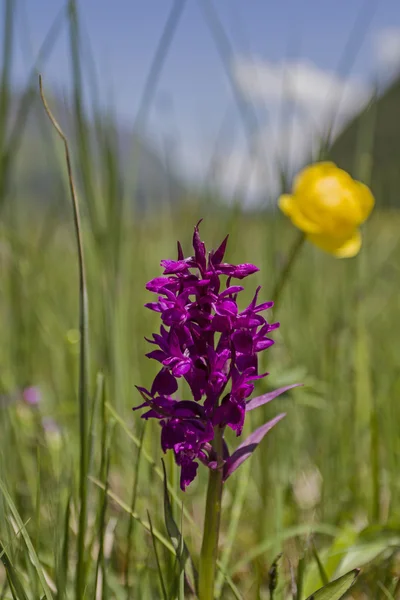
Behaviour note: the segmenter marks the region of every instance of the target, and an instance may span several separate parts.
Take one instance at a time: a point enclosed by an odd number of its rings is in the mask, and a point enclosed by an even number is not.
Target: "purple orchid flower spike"
[[[230,476],[243,461],[249,457],[266,434],[285,415],[280,415],[258,429],[230,456],[224,439],[224,455],[217,460],[213,446],[215,435],[229,427],[240,437],[247,412],[265,404],[296,386],[288,386],[249,400],[254,390],[255,381],[267,376],[258,372],[258,354],[274,344],[270,336],[280,323],[269,323],[262,314],[273,306],[273,302],[258,303],[259,286],[247,308],[239,311],[238,298],[244,287],[232,284],[232,279],[242,280],[259,270],[255,265],[248,263],[236,265],[224,262],[228,239],[227,235],[217,249],[208,253],[199,233],[200,221],[193,230],[193,256],[185,257],[179,241],[177,260],[161,260],[163,274],[148,282],[145,289],[157,295],[157,300],[145,306],[159,314],[162,322],[160,331],[147,340],[155,348],[145,356],[160,363],[160,369],[150,389],[138,387],[144,402],[134,409],[148,409],[141,417],[157,419],[161,427],[161,445],[164,452],[172,449],[177,464],[181,467],[181,489],[185,490],[195,477],[200,462],[213,470],[223,468],[224,479]],[[178,390],[178,381],[184,379],[191,390],[192,398],[179,400],[173,397]]]

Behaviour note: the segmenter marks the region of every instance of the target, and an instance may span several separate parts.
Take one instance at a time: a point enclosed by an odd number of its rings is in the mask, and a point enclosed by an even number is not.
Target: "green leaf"
[[[164,475],[164,518],[167,531],[175,550],[177,559],[180,567],[180,573],[184,572],[186,577],[187,582],[190,588],[194,591],[197,580],[197,574],[195,570],[191,559],[190,554],[182,535],[173,517],[172,508],[168,492],[168,486],[165,466],[162,460],[162,464]],[[190,567],[191,573],[188,574],[185,569],[186,565]]]
[[[336,573],[339,566],[344,558],[355,543],[358,535],[355,529],[350,526],[345,526],[337,535],[330,546],[319,552],[318,558],[325,574],[329,582],[335,577],[346,573],[356,567],[360,566],[360,563],[353,564],[340,573]],[[304,578],[303,597],[308,597],[318,587],[326,584],[326,580],[321,575],[321,570],[318,563],[314,563],[308,569]]]
[[[340,600],[347,591],[354,583],[359,573],[359,568],[352,571],[316,591],[316,592],[307,598],[307,600]]]
[[[168,600],[162,571],[157,549],[156,538],[154,534],[153,528],[149,511],[147,511],[151,534],[152,538],[153,548],[156,560],[157,569],[159,577],[161,590],[162,590],[163,600]]]

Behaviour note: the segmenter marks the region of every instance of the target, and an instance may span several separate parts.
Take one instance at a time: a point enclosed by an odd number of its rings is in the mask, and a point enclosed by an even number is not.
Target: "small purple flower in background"
[[[30,386],[23,389],[22,396],[25,403],[32,406],[36,406],[40,403],[41,399],[41,393],[39,388],[34,386]]]
[[[226,443],[223,464],[218,464],[212,445],[216,428],[230,427],[240,437],[247,412],[266,403],[294,386],[289,386],[250,400],[255,381],[268,375],[258,373],[258,353],[274,345],[269,333],[279,327],[279,323],[269,323],[261,313],[273,306],[273,302],[258,303],[259,287],[248,307],[240,312],[237,302],[238,295],[245,288],[235,283],[260,270],[254,264],[234,265],[223,262],[228,235],[218,248],[207,255],[204,243],[200,240],[198,224],[194,230],[193,243],[194,255],[186,258],[178,241],[178,260],[162,260],[163,276],[152,279],[146,286],[147,290],[157,294],[157,301],[145,305],[160,315],[162,323],[159,333],[155,333],[148,341],[156,347],[146,356],[159,362],[161,367],[150,389],[138,387],[144,402],[133,410],[148,408],[141,418],[156,418],[162,427],[161,442],[163,451],[172,450],[177,464],[181,467],[181,490],[185,489],[195,478],[200,461],[211,469],[223,468],[225,480],[245,460],[249,457],[267,432],[286,415],[282,414],[258,429],[230,455]],[[193,400],[177,400],[172,397],[178,389],[178,380],[183,378],[189,384]]]

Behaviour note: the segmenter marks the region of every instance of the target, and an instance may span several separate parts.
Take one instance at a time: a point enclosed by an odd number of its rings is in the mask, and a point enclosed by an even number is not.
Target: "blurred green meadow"
[[[147,281],[161,273],[160,259],[175,258],[177,239],[189,253],[194,224],[202,218],[201,237],[212,248],[229,232],[228,262],[254,262],[261,270],[249,280],[244,301],[251,298],[257,285],[262,285],[261,298],[268,301],[298,233],[288,221],[274,210],[242,211],[239,203],[225,204],[211,192],[181,190],[173,203],[168,195],[152,211],[131,203],[138,177],[138,144],[133,144],[129,176],[121,166],[113,118],[94,109],[90,129],[81,97],[85,65],[80,60],[75,2],[70,1],[65,19],[69,26],[74,89],[67,126],[79,201],[88,293],[88,338],[84,348],[88,378],[80,388],[79,278],[73,214],[62,144],[40,104],[37,69],[34,65],[30,82],[17,98],[12,88],[8,46],[16,34],[12,0],[5,0],[0,100],[0,261],[1,265],[0,434],[0,599],[144,599],[192,597],[181,588],[165,596],[162,589],[173,590],[177,571],[175,551],[164,521],[164,491],[158,427],[130,409],[142,401],[134,385],[150,386],[158,367],[145,357],[149,344],[144,340],[160,327],[156,315],[142,306],[152,298],[144,288]],[[248,432],[279,412],[286,411],[287,417],[267,436],[248,463],[229,480],[225,489],[216,598],[269,599],[269,569],[280,552],[278,586],[273,597],[304,599],[324,584],[355,567],[363,567],[351,598],[400,598],[400,481],[397,473],[400,459],[400,353],[399,316],[400,214],[378,199],[377,208],[363,230],[363,248],[355,259],[337,260],[306,243],[296,261],[273,316],[281,322],[273,347],[262,356],[262,368],[271,375],[256,387],[257,395],[283,385],[300,382],[305,385],[276,400],[245,424]],[[184,495],[179,490],[178,472],[169,455],[165,457],[173,515],[195,560],[200,549],[206,478],[205,468]],[[358,144],[350,158],[352,171],[369,184],[373,159],[376,120],[360,119]],[[32,202],[21,180],[41,155],[45,165],[53,161],[56,174]],[[24,401],[23,390],[36,385],[41,395],[37,405]],[[59,106],[43,81],[47,99],[57,119]],[[86,520],[78,520],[83,496],[87,500]],[[30,131],[32,114],[38,115],[34,134]],[[82,464],[82,443],[88,457]]]

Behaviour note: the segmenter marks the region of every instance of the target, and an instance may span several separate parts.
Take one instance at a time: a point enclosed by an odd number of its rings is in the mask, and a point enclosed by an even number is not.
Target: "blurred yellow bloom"
[[[374,198],[368,187],[362,183],[353,179],[349,174],[331,162],[320,162],[309,166],[302,170],[295,178],[293,188],[293,193],[282,195],[279,199],[279,206],[283,213],[291,219],[292,223],[306,234],[307,239],[320,248],[340,258],[355,256],[359,252],[361,245],[361,236],[359,227],[368,217],[374,207]]]

